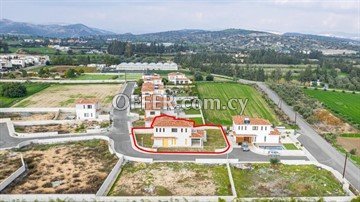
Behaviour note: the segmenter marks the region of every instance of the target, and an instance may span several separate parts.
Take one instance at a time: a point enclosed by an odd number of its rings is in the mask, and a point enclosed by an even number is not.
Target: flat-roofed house
[[[280,133],[277,129],[272,127],[272,124],[268,120],[260,118],[253,118],[245,116],[233,116],[233,132],[232,134],[236,143],[240,144],[244,142],[247,142],[251,144],[264,145],[273,145],[280,144]]]
[[[76,119],[85,120],[97,119],[98,117],[99,107],[98,100],[96,99],[87,99],[83,98],[85,99],[78,99],[76,102]]]

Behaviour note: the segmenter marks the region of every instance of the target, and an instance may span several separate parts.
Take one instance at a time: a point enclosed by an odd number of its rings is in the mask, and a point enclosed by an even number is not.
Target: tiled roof
[[[154,84],[152,83],[143,83],[142,86],[141,91],[144,92],[149,92],[154,91]]]
[[[153,123],[153,126],[160,127],[193,127],[193,122],[189,120],[180,119],[174,118],[176,117],[166,116],[158,116],[160,117],[155,117],[155,119]]]
[[[248,125],[272,125],[268,120],[259,118],[251,118],[244,116],[234,116],[233,118],[233,122],[237,125],[245,125],[244,121],[246,117],[247,118],[251,121],[250,122]]]
[[[98,103],[98,100],[96,99],[86,98],[83,98],[76,100],[76,104],[94,104]]]
[[[280,134],[279,130],[275,128],[274,130],[270,132],[270,135],[280,135]]]
[[[203,130],[198,130],[194,131],[191,135],[190,138],[203,138],[205,134],[205,131]]]

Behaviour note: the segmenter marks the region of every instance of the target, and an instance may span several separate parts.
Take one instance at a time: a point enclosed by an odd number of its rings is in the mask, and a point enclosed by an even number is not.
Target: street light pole
[[[346,152],[345,160],[344,164],[343,175],[343,179],[345,176],[346,166],[347,164],[348,152]]]

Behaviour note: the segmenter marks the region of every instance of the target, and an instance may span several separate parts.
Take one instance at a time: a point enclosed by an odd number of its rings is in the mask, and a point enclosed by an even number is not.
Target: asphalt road
[[[342,173],[344,168],[345,156],[339,152],[334,148],[315,131],[298,113],[296,116],[296,122],[300,129],[300,133],[303,134],[298,139],[305,148],[321,163],[329,166]],[[253,83],[258,85],[268,96],[275,103],[279,103],[280,99],[282,103],[281,108],[285,114],[289,116],[292,121],[295,121],[295,111],[288,105],[273,91],[265,84],[261,82],[253,82],[245,80],[240,80],[240,82],[245,83]],[[360,168],[353,163],[348,159],[345,175],[345,177],[356,189],[360,190]]]

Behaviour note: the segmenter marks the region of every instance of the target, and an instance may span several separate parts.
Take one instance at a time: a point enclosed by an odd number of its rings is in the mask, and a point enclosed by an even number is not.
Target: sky
[[[38,0],[0,0],[0,17],[16,21],[40,24],[63,24],[82,23],[86,25],[119,33],[133,33],[137,34],[182,29],[195,29],[218,30],[230,28],[237,28],[285,33],[286,32],[295,32],[319,34],[334,33],[343,33],[360,34],[360,0],[260,0],[144,0]]]

